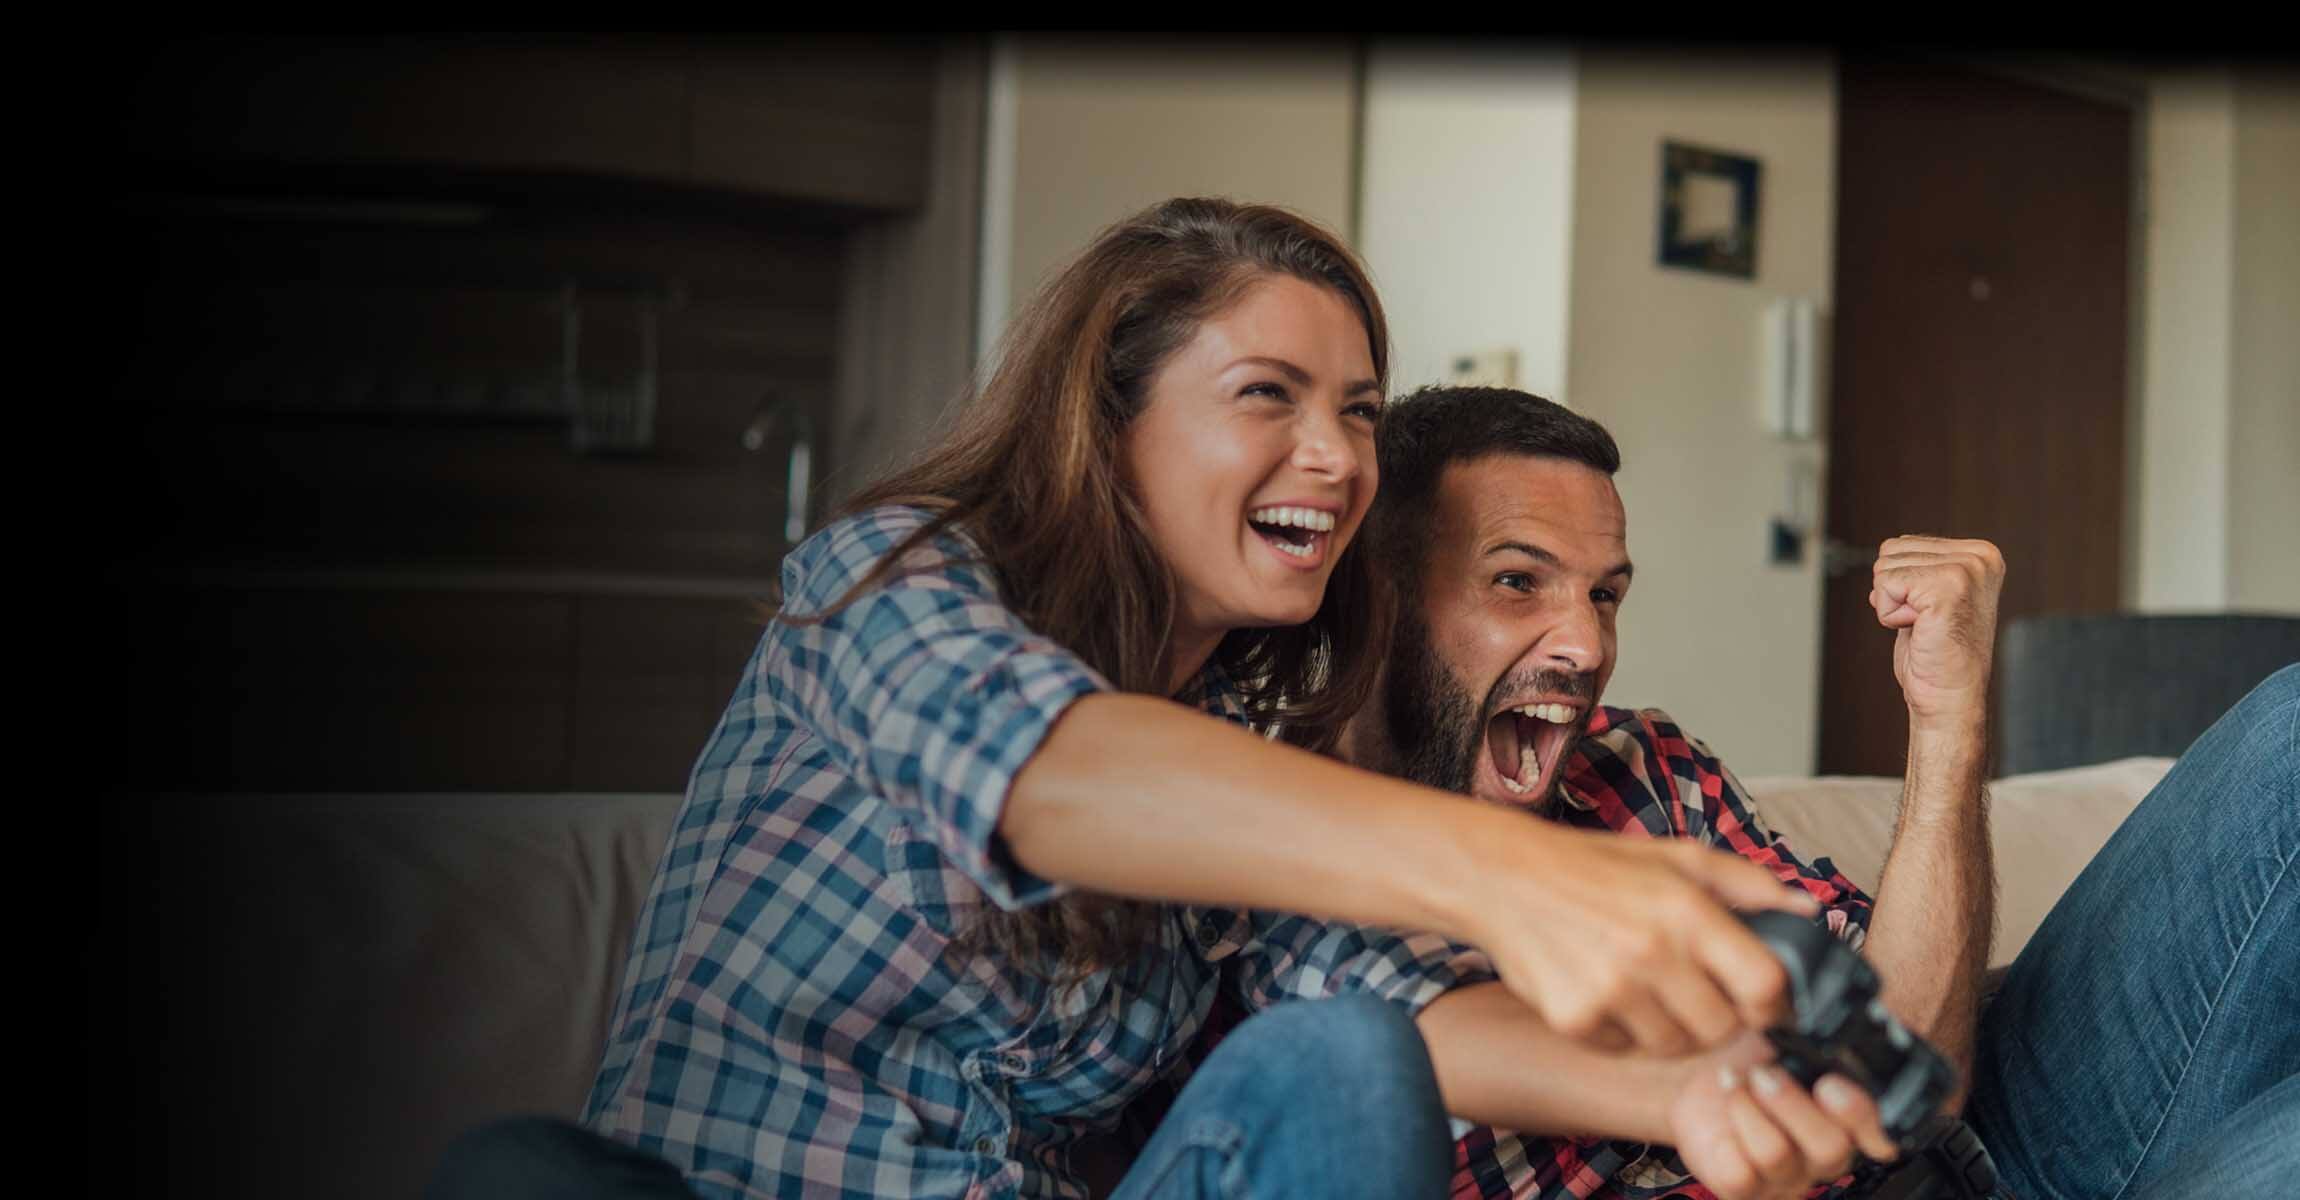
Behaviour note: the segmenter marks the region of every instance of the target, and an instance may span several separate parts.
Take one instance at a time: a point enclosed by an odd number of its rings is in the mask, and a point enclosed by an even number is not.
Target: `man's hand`
[[[1777,908],[1812,917],[1817,903],[1744,858],[1689,841],[1632,839],[1529,822],[1510,812],[1519,825],[1498,827],[1496,836],[1473,848],[1471,911],[1480,923],[1470,940],[1488,953],[1508,989],[1558,1032],[1589,1043],[1672,1056],[1719,1044],[1741,1031],[1766,1027],[1786,1009],[1785,968],[1728,908]]]
[[[1984,731],[1999,597],[2006,568],[2001,553],[1988,541],[1905,536],[1883,542],[1873,569],[1873,586],[1868,598],[1882,626],[1897,631],[1893,667],[1910,712],[1912,736]]]
[[[1750,1034],[1697,1061],[1668,1107],[1667,1119],[1676,1150],[1694,1176],[1724,1200],[1760,1200],[1800,1196],[1814,1185],[1836,1179],[1850,1169],[1856,1150],[1886,1162],[1899,1153],[1883,1130],[1872,1098],[1840,1076],[1824,1076],[1810,1093],[1772,1062],[1773,1050],[1760,1035]]]

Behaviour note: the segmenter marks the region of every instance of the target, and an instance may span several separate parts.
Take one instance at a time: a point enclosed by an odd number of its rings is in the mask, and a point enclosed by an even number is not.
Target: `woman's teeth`
[[[1315,509],[1290,506],[1270,506],[1249,511],[1249,521],[1269,545],[1292,557],[1307,559],[1316,556],[1319,536],[1331,532],[1336,522],[1333,514]]]
[[[1330,532],[1336,525],[1334,514],[1315,509],[1285,506],[1275,506],[1249,511],[1249,520],[1259,524],[1294,527],[1315,532]]]

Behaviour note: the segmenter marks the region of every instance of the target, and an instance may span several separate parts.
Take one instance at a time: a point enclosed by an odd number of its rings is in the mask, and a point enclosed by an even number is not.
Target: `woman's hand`
[[[1724,1200],[1760,1200],[1800,1196],[1816,1184],[1833,1181],[1850,1169],[1857,1151],[1884,1162],[1897,1157],[1898,1151],[1883,1131],[1873,1099],[1839,1075],[1824,1076],[1810,1093],[1771,1061],[1773,1053],[1761,1036],[1751,1034],[1696,1062],[1668,1106],[1667,1121],[1675,1148],[1692,1174]]]
[[[1469,889],[1471,940],[1489,954],[1509,989],[1559,1032],[1600,1046],[1673,1056],[1721,1043],[1738,1032],[1763,1028],[1785,1012],[1787,979],[1780,963],[1728,908],[1776,908],[1813,916],[1818,904],[1745,859],[1692,842],[1636,840],[1526,821],[1522,815],[1493,810],[1508,820],[1471,851],[1477,883]]]

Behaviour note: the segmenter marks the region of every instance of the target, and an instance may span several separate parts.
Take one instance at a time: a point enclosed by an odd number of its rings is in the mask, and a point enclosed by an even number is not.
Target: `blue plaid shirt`
[[[1010,858],[995,828],[1013,780],[1070,701],[1110,686],[1066,649],[1031,631],[1001,602],[992,572],[957,535],[913,549],[894,576],[818,624],[771,621],[699,762],[640,919],[585,1120],[597,1130],[666,1157],[705,1196],[948,1197],[1085,1196],[1067,1162],[1079,1136],[1113,1126],[1126,1103],[1181,1063],[1222,988],[1253,1011],[1283,999],[1366,991],[1417,1010],[1453,985],[1492,977],[1483,956],[1433,935],[1388,933],[1276,913],[1171,907],[1151,951],[1061,991],[995,961],[955,953],[951,941],[986,904],[1015,909],[1060,895],[1061,886],[1030,875]],[[921,509],[885,506],[840,520],[808,540],[782,566],[786,612],[821,614],[928,518]],[[1244,723],[1236,690],[1211,670],[1193,692],[1207,712]]]

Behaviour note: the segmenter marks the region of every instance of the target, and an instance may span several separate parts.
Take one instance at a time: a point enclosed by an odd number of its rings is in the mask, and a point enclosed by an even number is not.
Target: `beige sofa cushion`
[[[677,795],[440,795],[181,798],[154,812],[186,902],[159,915],[157,935],[198,953],[169,983],[170,1003],[182,1022],[162,1042],[166,1079],[198,1082],[165,1098],[208,1110],[171,1123],[187,1136],[168,1150],[172,1162],[203,1162],[218,1193],[244,1196],[416,1197],[449,1141],[483,1120],[516,1112],[575,1116],[596,1069],[629,938],[681,800]]]
[[[2105,764],[2007,778],[1991,784],[1991,829],[1999,877],[1998,928],[1991,960],[1997,967],[2012,962],[2060,895],[2173,762],[2164,758],[2133,758]],[[1804,859],[1826,856],[1853,882],[1874,894],[1892,837],[1901,780],[1864,777],[1771,777],[1743,781],[1762,819]]]

